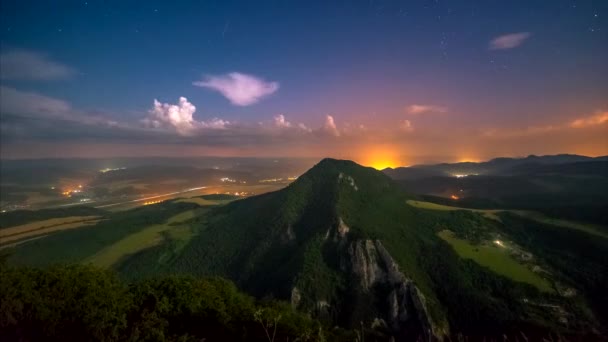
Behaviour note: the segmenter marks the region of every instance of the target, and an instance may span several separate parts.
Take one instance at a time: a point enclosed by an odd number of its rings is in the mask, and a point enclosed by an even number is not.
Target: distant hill
[[[608,157],[598,157],[594,158],[574,155],[556,155],[554,156],[531,156],[519,159],[509,158],[498,158],[487,162],[426,165],[415,166],[410,168],[387,169],[382,171],[398,182],[404,190],[412,194],[449,198],[455,194],[459,199],[459,206],[467,206],[487,208],[531,209],[545,212],[558,217],[585,221],[597,224],[608,225],[608,173]]]
[[[523,158],[496,158],[489,161],[476,163],[474,162],[446,163],[427,165],[415,165],[410,167],[388,168],[382,171],[394,179],[416,179],[437,176],[451,176],[457,174],[501,175],[511,175],[541,167],[547,169],[565,164],[592,162],[608,162],[608,156],[594,157],[566,154],[538,156],[533,155]]]

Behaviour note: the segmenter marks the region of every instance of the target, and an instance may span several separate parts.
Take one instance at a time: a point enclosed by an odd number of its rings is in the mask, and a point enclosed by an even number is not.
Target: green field
[[[577,230],[608,239],[608,234],[600,227],[596,225],[592,224],[554,218],[545,215],[541,213],[532,211],[524,210],[510,210],[510,212],[514,213],[522,217],[536,221],[540,223],[556,226]]]
[[[414,207],[423,209],[449,211],[465,210],[482,214],[485,217],[501,222],[501,218],[497,214],[501,212],[509,212],[524,218],[530,219],[540,223],[552,225],[577,230],[605,238],[608,238],[608,234],[604,232],[602,228],[596,225],[549,217],[541,213],[533,211],[527,210],[495,209],[478,209],[455,207],[422,201],[408,200],[407,204]]]
[[[508,248],[491,245],[471,245],[468,241],[455,237],[452,231],[444,230],[438,233],[438,236],[451,245],[460,257],[472,260],[479,264],[488,268],[497,273],[517,281],[527,283],[532,285],[544,292],[553,292],[552,285],[548,281],[532,271],[525,265],[518,262],[510,256]]]
[[[417,208],[434,210],[451,211],[461,210],[465,210],[482,214],[484,217],[501,222],[500,217],[496,214],[505,210],[495,209],[475,209],[456,207],[443,205],[430,202],[412,200],[408,200],[405,202],[409,205]]]
[[[64,230],[78,228],[84,226],[93,225],[100,221],[100,216],[71,216],[69,217],[63,217],[31,222],[22,225],[10,227],[0,230],[0,243],[5,244],[11,242],[59,231]]]
[[[166,223],[152,225],[125,237],[100,251],[94,255],[86,259],[85,261],[101,267],[110,267],[118,262],[123,258],[159,244],[163,241],[165,237],[164,233],[168,233],[169,237],[178,241],[183,245],[191,239],[192,232],[188,226],[174,226],[191,219],[202,213],[196,209],[191,209],[175,215],[167,219]]]
[[[174,201],[177,203],[193,203],[197,204],[201,206],[210,205],[216,205],[221,204],[221,202],[209,200],[202,198],[198,197],[195,197],[191,198],[185,198]]]

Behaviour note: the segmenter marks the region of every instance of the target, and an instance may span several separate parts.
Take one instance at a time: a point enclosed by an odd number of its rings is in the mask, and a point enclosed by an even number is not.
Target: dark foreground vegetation
[[[238,291],[232,283],[220,278],[167,277],[151,279],[131,284],[122,283],[114,273],[89,266],[74,266],[51,267],[47,269],[0,267],[0,341],[229,341],[245,340],[250,341],[351,341],[356,339],[356,333],[327,327],[303,314],[295,312],[288,304],[275,301],[258,301]]]

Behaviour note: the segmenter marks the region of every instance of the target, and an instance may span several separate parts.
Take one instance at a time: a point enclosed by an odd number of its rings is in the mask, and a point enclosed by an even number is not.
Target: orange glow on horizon
[[[362,157],[357,158],[357,162],[363,165],[372,167],[378,170],[382,170],[390,167],[392,168],[402,166],[402,162],[396,153],[397,149],[391,146],[376,146],[372,147],[363,149]]]
[[[470,162],[477,163],[482,161],[481,159],[473,157],[459,157],[457,161],[457,162],[461,163],[466,162]]]

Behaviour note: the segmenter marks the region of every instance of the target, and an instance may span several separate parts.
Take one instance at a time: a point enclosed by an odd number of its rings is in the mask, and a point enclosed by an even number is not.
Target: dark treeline
[[[258,301],[238,291],[231,282],[219,278],[167,277],[150,279],[131,284],[122,283],[114,273],[89,266],[56,266],[48,269],[0,267],[0,341],[225,341],[245,340],[250,341],[351,341],[356,339],[356,333],[335,328],[331,329],[301,313],[294,311],[288,304],[274,301]]]

